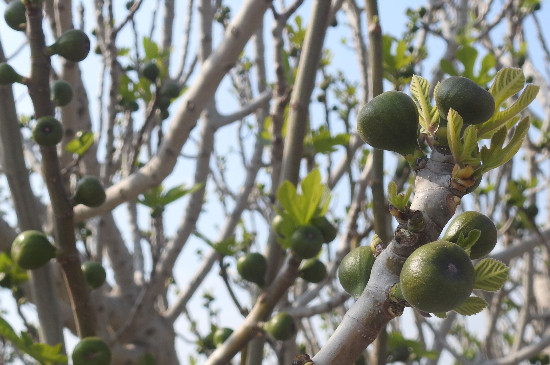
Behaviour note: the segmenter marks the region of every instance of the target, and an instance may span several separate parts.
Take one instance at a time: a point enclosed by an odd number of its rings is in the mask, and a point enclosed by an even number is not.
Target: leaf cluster
[[[314,169],[303,179],[300,185],[301,189],[300,194],[297,190],[296,186],[287,180],[282,183],[279,187],[276,195],[281,208],[278,212],[282,218],[279,230],[280,235],[279,240],[283,248],[290,248],[290,243],[288,239],[297,226],[308,224],[313,218],[326,215],[331,198],[330,190],[326,185],[321,183],[321,176],[318,169]]]

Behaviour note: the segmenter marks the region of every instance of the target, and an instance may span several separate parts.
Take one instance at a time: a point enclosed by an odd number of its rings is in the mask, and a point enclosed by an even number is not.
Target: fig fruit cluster
[[[475,271],[472,260],[482,258],[489,254],[494,248],[497,242],[497,230],[491,219],[480,213],[473,211],[466,211],[456,216],[449,224],[441,240],[428,243],[415,250],[406,260],[400,274],[400,288],[403,298],[413,307],[428,313],[442,313],[456,308],[470,296],[474,287],[475,277]],[[479,230],[481,236],[472,244],[468,244],[469,254],[462,246],[472,230]]]

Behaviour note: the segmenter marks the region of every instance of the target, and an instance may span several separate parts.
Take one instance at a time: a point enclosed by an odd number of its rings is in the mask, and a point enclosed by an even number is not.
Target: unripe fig
[[[314,283],[318,283],[325,279],[326,275],[327,275],[327,271],[326,267],[324,263],[317,259],[309,259],[304,262],[301,266],[299,270],[299,274],[302,279],[309,282]]]
[[[284,312],[280,312],[275,315],[267,322],[264,325],[264,330],[276,339],[282,341],[287,340],[293,336],[296,332],[296,325],[294,320],[292,316]]]
[[[237,270],[243,279],[258,284],[259,286],[263,286],[265,282],[265,276],[267,269],[267,260],[262,254],[258,253],[249,253],[240,257],[237,261]]]
[[[457,243],[461,233],[465,239],[471,230],[478,229],[482,233],[470,250],[470,257],[473,259],[478,259],[486,256],[493,250],[497,242],[497,228],[491,219],[483,214],[475,211],[466,211],[456,216],[449,224],[445,233],[442,238],[444,240]]]
[[[162,86],[161,90],[161,94],[170,98],[171,99],[177,98],[179,96],[180,92],[180,88],[177,82],[172,81],[168,81]]]
[[[320,216],[312,219],[310,223],[320,230],[323,236],[324,243],[328,243],[333,241],[336,237],[338,231],[336,227],[324,216]]]
[[[56,249],[50,242],[44,233],[34,230],[27,230],[17,235],[11,246],[11,256],[14,262],[22,268],[26,270],[32,270],[37,269],[43,266],[56,256]]]
[[[72,356],[73,365],[111,365],[111,351],[108,345],[100,337],[85,337],[78,342],[73,351]]]
[[[360,109],[357,120],[357,130],[361,138],[367,143],[373,147],[399,153],[403,155],[412,154],[418,145],[418,132],[419,118],[416,104],[409,96],[401,92],[395,91],[389,91],[378,95]]]
[[[73,91],[71,86],[68,82],[61,80],[57,80],[51,84],[51,99],[55,102],[56,106],[62,107],[68,104],[72,100],[73,96]]]
[[[312,225],[303,225],[297,227],[290,237],[290,247],[297,257],[301,259],[307,259],[315,257],[321,249],[324,239],[320,230],[316,227]]]
[[[474,287],[475,271],[471,259],[461,247],[449,241],[440,240],[426,244],[418,248],[406,259],[400,274],[400,289],[405,300],[413,307],[419,310],[430,313],[440,313],[450,311],[458,306],[469,297]]]
[[[55,43],[48,47],[48,52],[50,55],[57,54],[70,61],[75,62],[80,62],[86,58],[90,50],[90,41],[87,35],[83,31],[76,29],[71,29],[64,32]]]
[[[12,84],[16,82],[18,83],[22,83],[23,81],[23,77],[16,72],[9,64],[5,63],[0,63],[0,85],[7,85]]]
[[[20,0],[15,0],[7,4],[4,13],[4,18],[8,26],[13,29],[19,31],[24,31],[26,27],[26,21],[27,23],[26,14],[26,10],[24,4]]]
[[[100,206],[104,202],[106,198],[106,194],[103,186],[97,177],[89,175],[83,177],[78,181],[75,189],[74,200],[75,204],[82,204],[89,207],[96,207]]]
[[[98,262],[92,261],[86,261],[81,266],[85,279],[87,283],[90,288],[94,289],[98,288],[104,284],[106,279],[106,272],[102,265]]]
[[[341,261],[338,271],[338,277],[343,289],[355,298],[359,297],[364,290],[370,278],[372,268],[375,261],[375,258],[370,246],[359,246],[348,253]]]
[[[55,118],[51,116],[46,116],[38,119],[32,131],[32,135],[35,142],[41,146],[54,146],[60,142],[61,142],[63,135],[63,127],[61,123]]]
[[[214,332],[213,337],[213,342],[216,347],[222,345],[233,332],[234,331],[230,328],[219,328]]]
[[[435,95],[435,99],[438,110],[441,117],[446,120],[450,108],[454,109],[462,117],[464,124],[480,124],[488,120],[493,114],[495,110],[495,103],[492,95],[473,81],[467,78],[460,76],[453,76],[441,82],[438,87]]]
[[[161,110],[166,110],[170,105],[171,101],[169,97],[161,94],[159,98],[157,99],[156,103],[157,107]]]
[[[142,73],[145,78],[154,83],[159,75],[160,71],[156,63],[154,62],[149,62],[144,65],[144,66],[142,70]]]

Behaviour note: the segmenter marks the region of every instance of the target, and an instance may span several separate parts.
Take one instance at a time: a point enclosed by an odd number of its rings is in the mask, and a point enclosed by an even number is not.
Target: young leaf
[[[507,99],[518,92],[524,87],[525,79],[523,72],[520,68],[503,68],[498,72],[492,85],[489,91],[493,96],[495,103],[495,110],[498,110],[502,103]]]
[[[88,131],[88,132],[79,131],[76,134],[75,138],[68,142],[66,146],[66,151],[81,156],[90,148],[94,141],[94,133]]]
[[[473,125],[469,125],[465,130],[463,136],[463,144],[462,151],[460,157],[460,162],[466,161],[470,159],[477,151],[478,146],[477,141],[478,141],[476,127]],[[454,161],[457,162],[459,161]]]
[[[456,243],[465,250],[470,250],[471,248],[477,241],[481,235],[481,231],[478,229],[472,229],[468,234],[466,238],[462,233],[461,233],[457,242]]]
[[[515,103],[508,108],[502,111],[496,112],[490,120],[478,126],[478,131],[479,139],[488,138],[490,137],[493,131],[499,128],[526,108],[536,97],[540,89],[538,85],[528,84]]]
[[[489,149],[485,147],[481,150],[482,173],[488,171],[504,164],[510,160],[518,151],[529,128],[530,124],[529,117],[526,117],[519,122],[509,143],[503,149],[502,147],[506,133],[506,127],[502,127],[493,136],[491,140],[491,145]]]
[[[303,216],[303,223],[308,223],[317,211],[322,198],[325,187],[321,182],[321,176],[318,169],[314,169],[303,179],[301,185],[302,195],[300,198],[300,202],[301,212]]]
[[[300,212],[300,208],[298,204],[298,195],[296,191],[296,187],[286,179],[279,187],[277,191],[277,199],[283,208],[294,221],[298,224],[303,224]]]
[[[455,162],[460,164],[463,147],[461,141],[461,132],[463,124],[463,120],[461,116],[454,109],[450,108],[448,114],[447,136],[448,144]]]
[[[497,260],[490,258],[485,258],[475,266],[475,275],[474,289],[478,289],[488,291],[497,291],[503,286],[508,277],[509,268],[503,263]]]
[[[412,80],[410,86],[410,90],[413,97],[416,102],[419,113],[419,122],[422,127],[424,132],[428,132],[432,123],[432,119],[434,111],[434,108],[432,108],[429,95],[429,90],[430,86],[427,80],[417,75],[413,75]]]
[[[452,310],[462,315],[468,316],[477,314],[478,313],[488,306],[488,303],[483,299],[479,297],[473,296],[468,298],[461,304],[457,307]]]

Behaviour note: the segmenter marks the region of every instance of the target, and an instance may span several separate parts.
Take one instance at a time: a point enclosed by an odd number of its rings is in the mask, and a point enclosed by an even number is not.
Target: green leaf
[[[314,169],[302,180],[301,187],[302,192],[301,201],[301,206],[303,217],[303,224],[307,223],[316,215],[324,215],[330,201],[326,201],[326,193],[327,187],[321,183],[321,176],[318,169]],[[323,199],[323,206],[319,207]],[[325,198],[323,198],[324,194]]]
[[[295,187],[292,183],[286,180],[279,186],[276,196],[281,206],[288,214],[297,224],[301,224],[300,212],[300,208],[298,204],[298,195]]]
[[[447,118],[448,122],[447,129],[447,136],[448,144],[455,162],[460,164],[463,148],[461,141],[461,133],[463,124],[463,120],[461,116],[454,109],[450,108],[448,114]]]
[[[456,243],[465,250],[470,250],[477,241],[481,235],[481,230],[478,229],[474,229],[469,232],[467,237],[464,237],[463,233],[461,233],[457,242]]]
[[[489,90],[495,101],[495,110],[498,110],[504,101],[524,88],[525,78],[523,72],[520,68],[504,68],[497,72],[493,83]]]
[[[474,315],[481,312],[484,308],[488,307],[488,303],[483,299],[479,297],[473,296],[468,298],[461,304],[457,307],[452,310],[458,313],[467,316]]]
[[[437,108],[431,106],[431,101],[429,95],[429,90],[430,86],[427,80],[417,75],[413,75],[412,80],[410,86],[410,90],[413,97],[416,103],[419,113],[419,122],[423,129],[423,133],[428,133],[433,125],[433,116]]]
[[[40,343],[33,343],[32,339],[27,333],[23,332],[20,338],[15,332],[11,326],[0,316],[0,336],[11,342],[16,348],[32,357],[43,364],[68,364],[68,357],[61,352],[62,348],[61,344],[53,346]]]
[[[463,136],[463,144],[462,151],[460,157],[460,161],[464,161],[470,159],[477,151],[478,147],[477,140],[478,142],[477,135],[477,131],[475,125],[469,125],[465,130]]]
[[[474,289],[478,289],[488,291],[497,291],[503,286],[508,277],[509,268],[502,262],[491,258],[485,258],[475,266],[475,275]]]
[[[540,89],[538,85],[528,84],[516,102],[506,109],[495,113],[492,118],[478,127],[480,139],[490,137],[491,132],[499,128],[526,108],[536,97]]]
[[[464,46],[456,52],[456,56],[464,66],[464,70],[462,76],[472,79],[474,78],[474,68],[476,59],[478,55],[478,51],[474,48],[470,46]]]
[[[153,41],[150,39],[144,36],[143,40],[143,44],[145,55],[145,59],[148,60],[152,60],[158,57],[159,57],[159,48],[157,44]]]
[[[526,117],[520,121],[516,128],[512,137],[506,147],[502,148],[507,132],[507,127],[502,127],[496,132],[491,139],[491,144],[489,149],[483,147],[481,152],[482,172],[483,173],[502,165],[509,161],[518,151],[520,148],[526,135],[530,125],[529,117]]]
[[[186,188],[184,184],[176,186],[170,189],[165,193],[161,195],[160,205],[165,206],[186,195],[190,193],[193,193],[201,189],[204,185],[204,183],[199,183],[190,188]]]
[[[73,154],[78,154],[76,155],[81,156],[94,144],[94,133],[89,131],[85,132],[84,131],[80,131],[76,133],[76,137],[67,143],[66,147],[66,151]]]
[[[441,59],[440,62],[440,67],[442,71],[450,75],[451,76],[458,76],[459,74],[453,65],[449,60],[445,59]]]

